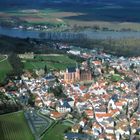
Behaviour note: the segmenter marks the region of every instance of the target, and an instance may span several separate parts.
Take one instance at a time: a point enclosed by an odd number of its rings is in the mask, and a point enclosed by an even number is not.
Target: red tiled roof
[[[93,116],[93,110],[85,110],[86,115],[89,116]]]
[[[99,61],[93,61],[93,64],[97,65],[101,65],[101,62]]]
[[[116,102],[115,105],[118,106],[123,106],[123,103],[121,102]]]
[[[85,86],[80,86],[80,90],[84,90],[88,87]]]
[[[58,118],[62,116],[62,114],[56,111],[52,111],[54,112],[51,112],[51,116],[55,118]]]
[[[96,117],[99,118],[103,118],[112,117],[113,114],[112,113],[108,113],[100,114],[96,113]]]

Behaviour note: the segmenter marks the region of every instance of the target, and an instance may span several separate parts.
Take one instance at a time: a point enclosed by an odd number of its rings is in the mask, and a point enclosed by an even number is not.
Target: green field
[[[46,56],[36,56],[35,59],[31,60],[24,60],[27,62],[24,62],[24,68],[28,70],[38,69],[43,68],[44,70],[45,64],[50,71],[50,69],[57,70],[63,70],[70,66],[74,66],[76,65],[76,61],[72,59],[71,60],[68,56],[64,55],[50,55]]]
[[[1,62],[0,63],[0,82],[2,82],[6,76],[6,74],[10,72],[12,69],[11,65],[9,64],[8,60],[6,60]],[[0,55],[0,60],[4,59],[3,58],[3,56],[1,57]]]
[[[31,132],[30,128],[29,128],[24,116],[23,112],[16,112],[18,113],[13,113],[2,115],[0,117],[0,139],[3,140],[34,140],[34,138]]]
[[[11,23],[10,21],[15,21],[15,23],[21,22],[20,23],[29,25],[40,24],[56,27],[59,25],[69,25],[73,26],[77,25],[83,27],[89,27],[98,26],[102,28],[107,28],[115,30],[128,29],[130,29],[140,31],[140,23],[139,25],[140,19],[139,12],[139,8],[136,4],[135,6],[137,7],[130,7],[126,5],[121,6],[123,7],[117,5],[107,6],[101,5],[103,6],[83,6],[85,7],[75,5],[74,7],[73,5],[65,6],[57,5],[57,7],[53,6],[47,6],[47,4],[45,8],[38,8],[19,10],[19,8],[14,8],[10,10],[8,8],[0,11],[0,21],[8,21]]]
[[[49,9],[41,10],[34,9],[32,10],[33,9],[19,10],[16,9],[12,10],[8,10],[1,12],[0,10],[0,20],[3,21],[7,21],[9,18],[9,21],[14,21],[15,23],[20,22],[22,21],[22,25],[26,25],[31,26],[29,25],[34,25],[38,24],[51,26],[55,27],[59,26],[64,25],[66,24],[64,20],[61,19],[56,17],[55,14],[53,16],[53,13],[56,13],[58,12],[58,10],[54,10],[47,8]]]
[[[48,130],[45,134],[42,140],[64,140],[64,134],[65,132],[70,126],[59,123],[57,124],[53,127]]]

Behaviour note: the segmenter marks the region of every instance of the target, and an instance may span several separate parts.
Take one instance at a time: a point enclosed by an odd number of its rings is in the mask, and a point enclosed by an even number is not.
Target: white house
[[[67,101],[60,101],[58,106],[56,108],[57,111],[61,113],[71,112],[71,107]]]

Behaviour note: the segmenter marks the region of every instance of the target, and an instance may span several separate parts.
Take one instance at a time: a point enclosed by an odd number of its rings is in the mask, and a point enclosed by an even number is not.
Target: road
[[[6,57],[4,59],[0,60],[0,63],[8,59],[8,55],[3,55]]]

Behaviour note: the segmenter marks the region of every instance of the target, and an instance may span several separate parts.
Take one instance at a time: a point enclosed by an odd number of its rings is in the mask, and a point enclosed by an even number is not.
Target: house
[[[71,50],[67,52],[74,55],[80,55],[81,52],[77,50]]]
[[[43,107],[43,105],[42,101],[36,101],[35,104],[35,106],[39,107]]]
[[[70,97],[64,100],[68,102],[68,103],[71,107],[72,109],[74,106],[74,104],[75,102],[73,98]]]
[[[107,124],[104,126],[109,127],[114,127],[115,125],[115,123],[114,118],[110,117],[106,119],[105,118],[103,122]]]
[[[56,78],[52,75],[47,75],[45,78],[46,81],[54,81]]]
[[[33,52],[29,53],[31,52],[26,53],[28,52],[23,53],[25,54],[21,54],[17,55],[20,57],[18,58],[25,59],[34,59],[34,53]]]
[[[93,135],[98,136],[102,133],[102,129],[100,125],[98,124],[100,123],[94,122],[92,125],[92,127]]]
[[[122,102],[116,102],[115,104],[117,109],[118,108],[120,110],[122,110],[124,105],[124,103]]]
[[[56,111],[52,111],[51,113],[50,111],[50,117],[55,120],[61,119],[63,116],[63,114]]]
[[[106,139],[111,140],[116,140],[116,138],[114,134],[106,134]]]
[[[82,140],[89,139],[91,137],[86,134],[74,133],[66,133],[64,137],[65,140],[80,140],[78,139]]]
[[[106,90],[100,87],[98,87],[93,90],[91,91],[96,95],[101,95],[106,94]]]
[[[88,89],[86,86],[80,86],[79,89],[80,93],[86,93]]]
[[[101,66],[101,61],[95,60],[96,61],[92,61],[92,64],[96,66]]]
[[[113,116],[116,116],[120,114],[120,113],[119,109],[111,109],[110,108],[109,113],[113,114]]]
[[[108,134],[114,134],[114,127],[106,127],[105,132]]]
[[[71,107],[67,101],[60,101],[58,105],[56,106],[56,110],[61,113],[71,112]]]
[[[115,132],[115,134],[116,140],[120,140],[121,138],[121,136],[119,132]]]
[[[98,113],[99,114],[96,113],[95,115],[97,120],[100,122],[102,122],[104,118],[105,119],[106,119],[113,116],[114,115],[110,113],[106,113],[102,114]]]
[[[38,96],[36,96],[35,101],[35,106],[39,107],[43,107],[43,104],[41,98]]]
[[[98,107],[97,107],[94,109],[97,114],[105,114],[106,112],[106,107],[100,106]],[[105,106],[105,105],[104,104],[104,106]]]
[[[82,119],[79,123],[82,128],[84,127],[87,122],[87,120],[86,119]]]
[[[116,128],[115,133],[116,134],[118,135],[119,133],[121,137],[124,138],[126,137],[124,136],[129,136],[130,134],[130,127],[126,124],[128,124],[128,121],[127,120],[123,120],[119,122],[118,122],[116,126],[117,130]]]
[[[45,73],[44,69],[38,69],[40,70],[35,70],[35,73],[39,76],[43,76]]]
[[[93,135],[93,132],[90,126],[86,125],[82,130],[83,133],[91,135],[92,133]]]
[[[88,109],[84,111],[86,112],[85,113],[88,118],[92,119],[94,116],[93,110]]]
[[[75,124],[71,129],[72,132],[77,133],[79,132],[80,128],[80,124]]]
[[[98,140],[105,140],[106,139],[106,135],[104,134],[100,134],[98,138]]]
[[[111,99],[108,103],[108,110],[112,109],[116,109],[116,107],[115,103],[113,99]]]

